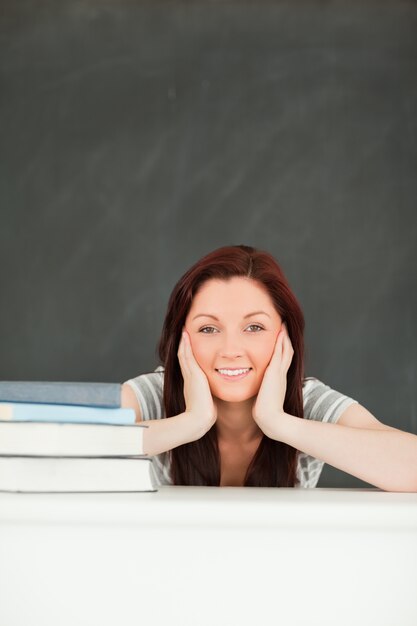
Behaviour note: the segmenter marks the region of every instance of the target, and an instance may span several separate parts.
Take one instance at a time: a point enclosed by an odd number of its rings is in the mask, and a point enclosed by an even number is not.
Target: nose
[[[233,336],[229,335],[228,336],[224,335],[222,343],[219,350],[219,356],[225,359],[231,359],[240,358],[243,354],[243,350],[239,344],[239,342],[237,338]]]

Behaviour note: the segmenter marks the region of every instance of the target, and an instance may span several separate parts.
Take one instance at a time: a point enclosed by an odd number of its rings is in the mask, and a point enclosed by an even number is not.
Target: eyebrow
[[[243,318],[244,319],[255,316],[255,315],[259,315],[261,314],[270,317],[270,315],[263,311],[257,311],[250,313],[246,314]],[[219,319],[215,316],[211,314],[199,314],[194,317],[192,321],[199,317],[208,317],[212,318],[217,321],[219,321]]]

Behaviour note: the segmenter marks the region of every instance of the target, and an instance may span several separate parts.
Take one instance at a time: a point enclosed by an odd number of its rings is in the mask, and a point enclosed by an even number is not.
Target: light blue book
[[[0,403],[0,421],[23,421],[81,423],[100,424],[130,425],[134,424],[136,418],[134,409],[120,408],[103,408],[54,404],[27,403],[12,402],[8,403]]]

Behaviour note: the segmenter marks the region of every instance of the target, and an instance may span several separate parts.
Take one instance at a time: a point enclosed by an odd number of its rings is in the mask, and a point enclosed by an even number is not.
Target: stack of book
[[[135,413],[133,409],[121,408],[121,385],[116,383],[38,382],[0,381],[0,491],[27,492],[132,492],[157,491],[157,481],[151,458],[143,453],[142,440],[145,424],[135,424]]]

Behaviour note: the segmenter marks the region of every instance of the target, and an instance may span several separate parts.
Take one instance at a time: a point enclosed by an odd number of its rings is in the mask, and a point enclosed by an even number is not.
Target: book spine
[[[26,421],[49,422],[55,422],[103,424],[128,425],[134,424],[136,417],[133,409],[121,408],[117,409],[77,406],[23,403],[0,403],[0,420],[5,421]]]

